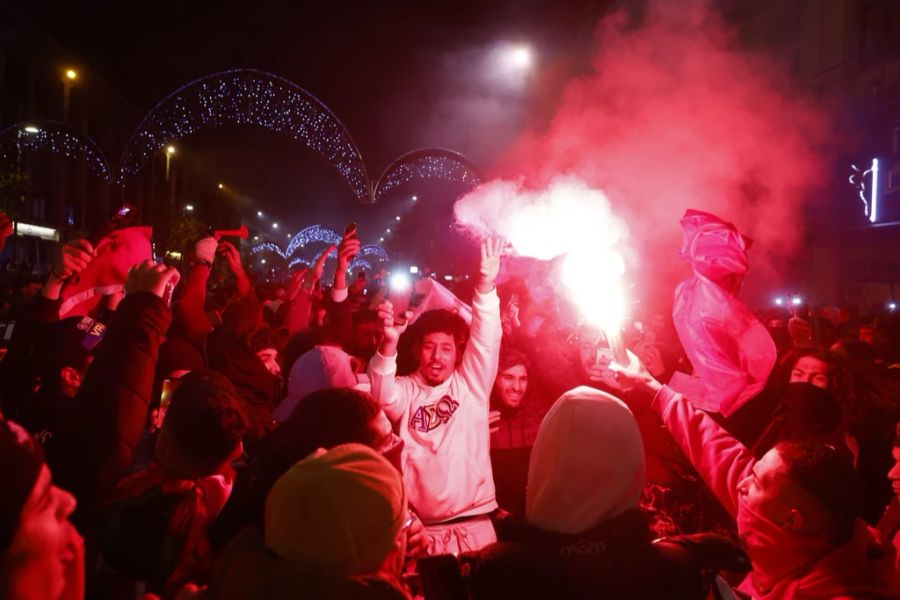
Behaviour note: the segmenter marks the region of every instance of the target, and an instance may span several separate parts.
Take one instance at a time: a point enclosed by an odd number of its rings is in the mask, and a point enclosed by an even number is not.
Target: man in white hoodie
[[[482,242],[480,268],[473,305],[471,334],[461,317],[447,310],[426,311],[416,323],[415,357],[418,362],[417,370],[409,376],[396,376],[397,342],[407,326],[408,312],[395,321],[392,303],[386,301],[379,306],[379,315],[383,324],[383,340],[368,369],[373,394],[404,441],[403,474],[411,505],[425,524],[429,539],[429,554],[456,553],[477,550],[497,540],[488,514],[497,508],[491,465],[488,417],[490,394],[497,371],[502,332],[498,299],[494,282],[499,270],[502,243],[497,239]]]

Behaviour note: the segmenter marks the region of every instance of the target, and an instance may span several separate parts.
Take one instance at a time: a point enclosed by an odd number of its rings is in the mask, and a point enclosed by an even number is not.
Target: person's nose
[[[54,492],[57,496],[57,515],[59,519],[66,519],[73,513],[77,505],[77,502],[73,495],[63,489],[54,486]]]

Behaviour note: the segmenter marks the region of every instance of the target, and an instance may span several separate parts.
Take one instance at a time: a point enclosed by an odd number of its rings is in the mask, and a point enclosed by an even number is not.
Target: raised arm
[[[492,238],[483,241],[481,245],[481,258],[475,296],[473,300],[472,320],[469,340],[463,355],[459,369],[459,373],[472,391],[475,398],[482,401],[487,405],[497,372],[502,334],[499,300],[496,290],[495,280],[499,272],[500,262],[504,245],[501,239]]]
[[[368,374],[371,385],[371,393],[391,421],[395,422],[401,418],[406,408],[407,399],[401,394],[396,381],[397,361],[397,346],[399,338],[407,328],[408,319],[413,315],[408,310],[397,323],[395,319],[393,306],[390,301],[386,300],[378,308],[378,315],[382,325],[383,338],[378,351],[370,360],[368,368]]]
[[[162,299],[168,286],[178,282],[178,270],[146,261],[131,270],[126,287],[126,296],[116,312],[88,370],[78,394],[78,421],[72,429],[73,433],[60,441],[60,453],[67,465],[53,475],[78,498],[80,519],[90,522],[131,462],[147,418],[159,345],[171,320],[171,313]]]
[[[175,315],[183,324],[188,336],[193,343],[202,345],[213,329],[212,324],[206,314],[205,310],[207,285],[218,245],[214,237],[201,238],[195,245],[196,262],[187,275],[181,289],[181,295],[173,307]]]
[[[748,449],[716,423],[708,414],[695,408],[687,398],[660,384],[646,369],[635,355],[629,352],[631,363],[627,368],[614,363],[610,366],[623,384],[653,396],[653,407],[657,411],[666,427],[708,486],[732,516],[736,516],[739,483],[750,474],[754,461]]]

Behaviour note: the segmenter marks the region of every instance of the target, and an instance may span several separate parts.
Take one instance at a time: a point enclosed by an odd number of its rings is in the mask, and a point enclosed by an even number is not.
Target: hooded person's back
[[[534,598],[610,598],[703,597],[700,566],[688,549],[674,543],[654,543],[646,517],[637,508],[645,477],[644,451],[638,426],[630,410],[617,398],[593,388],[579,387],[563,394],[551,408],[540,427],[530,461],[526,499],[526,525],[497,526],[502,542],[484,549],[472,567],[471,586],[475,599],[499,597]],[[728,556],[734,555],[728,545],[714,542]]]

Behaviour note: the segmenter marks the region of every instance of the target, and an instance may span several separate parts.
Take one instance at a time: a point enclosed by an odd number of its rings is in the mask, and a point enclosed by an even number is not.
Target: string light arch
[[[33,152],[46,152],[57,155],[61,155],[71,159],[83,161],[93,173],[108,182],[110,178],[111,170],[104,154],[94,141],[88,136],[61,122],[49,120],[37,120],[15,123],[0,131],[0,160],[7,162],[18,160],[23,154]]]
[[[135,174],[155,155],[167,145],[198,131],[231,124],[254,125],[285,135],[303,143],[333,165],[346,181],[357,198],[362,202],[370,201],[368,177],[359,149],[345,126],[325,104],[311,93],[285,78],[257,69],[235,69],[204,76],[177,89],[157,104],[144,118],[132,135],[120,159],[118,181],[122,183],[125,177]]]
[[[372,197],[376,203],[381,200],[394,189],[410,182],[432,179],[461,182],[473,189],[483,181],[483,177],[474,163],[458,152],[442,148],[425,148],[412,151],[401,156],[387,167],[377,182]]]

